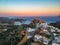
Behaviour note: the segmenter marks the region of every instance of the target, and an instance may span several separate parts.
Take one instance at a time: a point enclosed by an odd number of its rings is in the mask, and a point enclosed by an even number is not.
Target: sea
[[[34,18],[38,18],[43,20],[47,23],[51,23],[60,22],[60,16],[32,16],[34,17],[31,16],[29,17],[13,17],[16,18],[21,18],[25,19],[24,24],[28,24],[31,23]]]
[[[38,18],[43,20],[47,23],[51,23],[60,22],[60,16],[26,16],[28,17],[24,16],[26,17],[18,16],[9,16],[9,18],[17,19],[21,19],[19,18],[26,20],[21,24],[27,24],[31,23],[34,18]]]

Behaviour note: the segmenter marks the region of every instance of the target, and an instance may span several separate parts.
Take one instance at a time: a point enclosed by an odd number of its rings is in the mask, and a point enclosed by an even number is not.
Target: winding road
[[[48,45],[52,45],[52,43],[55,38],[53,32],[52,33],[50,29],[52,28],[48,28],[48,32],[50,33],[52,38],[51,39],[48,43]]]

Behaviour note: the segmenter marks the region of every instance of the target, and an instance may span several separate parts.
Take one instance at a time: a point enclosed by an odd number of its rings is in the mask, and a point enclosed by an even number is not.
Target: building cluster
[[[4,18],[0,18],[0,45],[5,45],[3,44],[10,45],[26,45],[24,44],[31,45],[49,45],[49,43],[53,45],[60,45],[60,29],[57,28],[49,25],[44,21],[40,19],[36,18],[29,24],[27,25],[23,25],[23,21],[24,23],[23,19],[12,19]],[[5,41],[4,42],[4,40],[5,40]]]

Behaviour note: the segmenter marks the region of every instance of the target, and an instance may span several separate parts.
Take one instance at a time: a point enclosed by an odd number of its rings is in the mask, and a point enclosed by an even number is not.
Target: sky
[[[53,16],[60,15],[60,0],[0,0],[0,16]]]

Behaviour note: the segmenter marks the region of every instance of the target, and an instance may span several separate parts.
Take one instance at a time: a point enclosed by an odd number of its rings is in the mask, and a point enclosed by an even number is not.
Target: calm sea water
[[[25,20],[25,24],[29,24],[34,18],[38,18],[43,20],[48,23],[52,23],[59,22],[60,21],[60,17],[54,16],[49,16],[41,17],[43,16],[39,17],[25,17],[26,21]]]
[[[24,24],[28,24],[31,23],[34,18],[38,18],[43,20],[48,23],[51,23],[60,22],[60,17],[56,16],[39,16],[35,17],[9,17],[12,18],[24,18],[25,20]]]

